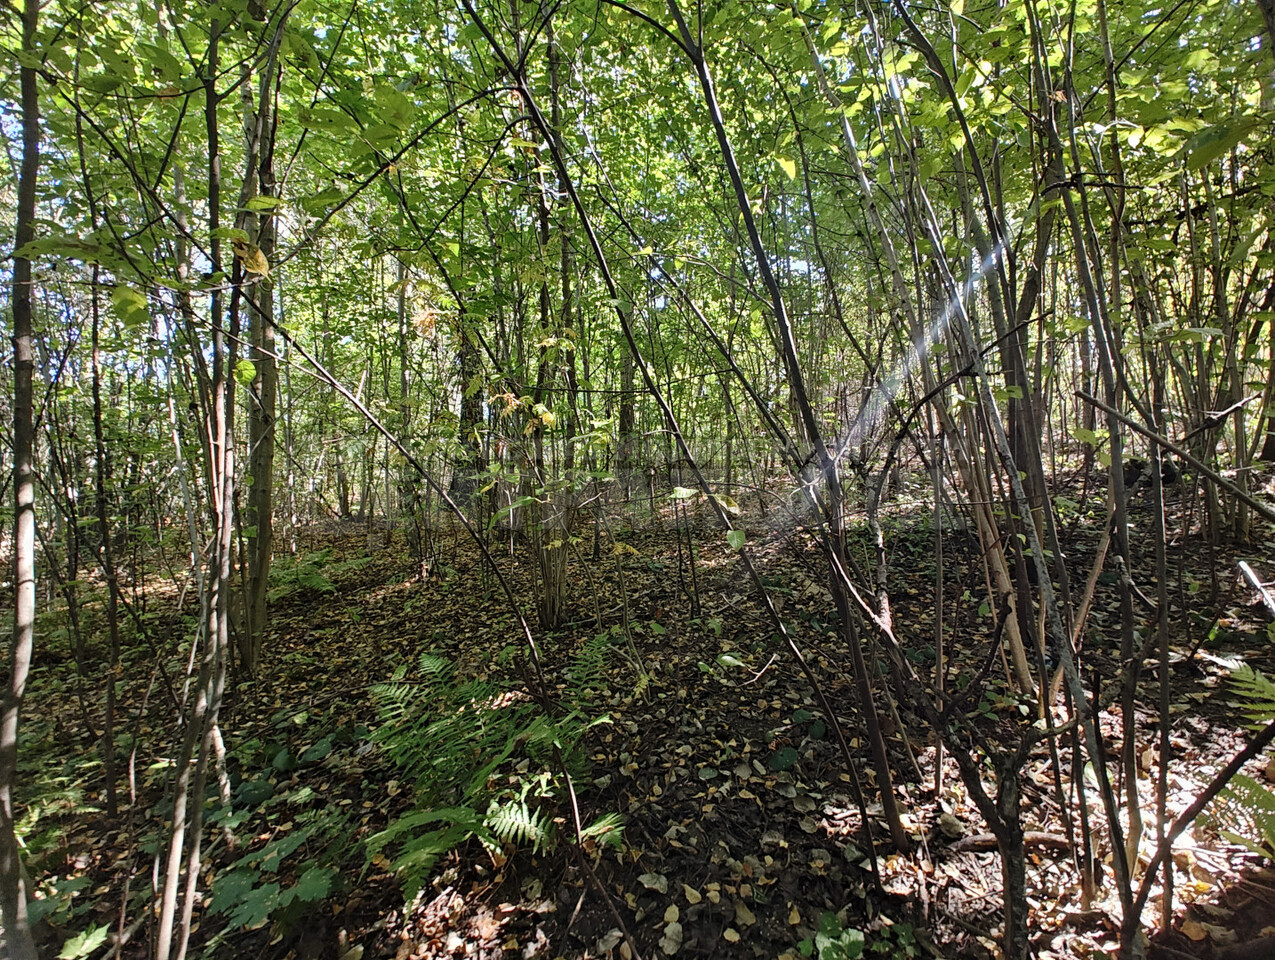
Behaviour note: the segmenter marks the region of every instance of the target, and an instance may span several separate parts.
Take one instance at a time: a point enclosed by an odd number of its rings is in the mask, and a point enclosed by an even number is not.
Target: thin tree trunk
[[[250,674],[256,671],[268,618],[268,590],[273,548],[273,490],[277,393],[276,339],[274,323],[274,283],[268,274],[260,277],[250,292],[251,356],[255,373],[249,388],[248,421],[250,486],[245,520],[247,527],[248,580],[243,635],[240,642],[240,661]],[[258,162],[257,181],[261,196],[272,199],[277,189],[274,167],[274,149],[277,118],[274,109],[277,69],[272,58],[260,85],[261,92],[254,121]],[[277,233],[277,218],[270,209],[261,214],[256,243],[267,266],[273,258]]]
[[[155,960],[184,960],[188,947],[201,860],[201,835],[204,810],[203,793],[212,741],[224,690],[229,634],[229,599],[234,519],[234,489],[233,402],[234,344],[240,332],[235,324],[229,332],[222,327],[221,289],[214,287],[210,293],[210,324],[213,331],[213,367],[208,409],[209,490],[213,506],[214,540],[202,611],[202,651],[194,702],[188,717],[176,763],[172,799],[172,817],[166,853]],[[221,24],[212,20],[204,82],[206,131],[209,156],[208,213],[210,236],[210,268],[214,274],[221,269],[220,220],[220,164],[216,85]],[[181,902],[180,920],[176,917],[179,898]]]
[[[14,427],[13,434],[14,506],[14,617],[10,679],[0,715],[0,917],[4,925],[8,955],[13,960],[33,960],[37,956],[27,911],[28,885],[15,832],[13,790],[16,778],[19,717],[32,658],[36,601],[34,477],[33,328],[33,268],[28,256],[13,256]],[[23,152],[18,183],[15,252],[34,240],[35,200],[39,162],[40,128],[35,68],[23,65],[20,69]],[[34,55],[39,8],[39,0],[26,0],[22,16],[22,50]]]
[[[117,816],[114,733],[115,715],[115,681],[119,668],[121,650],[119,627],[119,585],[107,505],[106,452],[102,414],[100,345],[99,268],[95,264],[92,271],[91,310],[92,388],[95,459],[96,512],[100,541],[100,560],[107,583],[107,623],[110,651],[110,669],[105,686],[106,701],[102,737],[102,746],[108,815]]]

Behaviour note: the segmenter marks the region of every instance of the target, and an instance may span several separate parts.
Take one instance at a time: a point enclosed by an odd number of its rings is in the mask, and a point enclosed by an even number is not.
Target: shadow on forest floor
[[[219,884],[238,869],[292,890],[307,863],[335,865],[324,896],[255,914],[205,901],[194,938],[209,955],[272,958],[627,956],[616,927],[621,919],[644,957],[797,957],[818,931],[862,930],[870,957],[991,957],[1001,916],[999,858],[949,759],[941,798],[934,795],[935,749],[924,726],[905,708],[887,723],[899,794],[916,848],[908,857],[887,853],[882,823],[874,822],[886,899],[873,894],[849,779],[803,677],[778,645],[720,533],[707,526],[695,530],[695,575],[671,525],[617,531],[585,578],[573,560],[572,608],[578,621],[543,638],[546,668],[559,693],[580,682],[572,658],[627,611],[645,678],[625,656],[608,656],[583,700],[595,717],[606,716],[583,740],[577,779],[585,821],[612,810],[624,816],[624,846],[591,849],[590,861],[611,902],[606,903],[564,848],[488,850],[472,839],[442,858],[421,894],[405,905],[388,857],[363,858],[361,844],[412,808],[413,787],[371,740],[381,721],[368,689],[430,652],[456,662],[458,675],[518,684],[518,632],[475,551],[453,532],[440,532],[441,576],[417,583],[400,543],[337,528],[324,533],[315,573],[279,597],[259,676],[233,685],[222,720],[239,819],[208,855]],[[138,797],[133,816],[74,818],[75,800],[50,801],[51,755],[79,757],[62,768],[85,803],[95,799],[94,747],[75,722],[74,685],[50,683],[67,664],[47,655],[36,666],[30,737],[45,738],[27,768],[40,774],[46,827],[29,831],[29,853],[37,876],[91,879],[40,927],[52,947],[90,916],[111,926],[145,899],[152,862],[137,846],[163,826],[165,767],[139,761]],[[1226,679],[1227,656],[1270,670],[1272,649],[1224,550],[1213,566],[1199,541],[1181,537],[1172,556],[1188,601],[1212,637],[1191,657],[1204,628],[1191,627],[1174,636],[1171,814],[1184,807],[1244,741]],[[1246,959],[1275,955],[1266,937],[1275,900],[1275,877],[1206,823],[1187,833],[1177,852],[1175,925],[1153,945],[1152,956]],[[1119,913],[1109,880],[1084,912],[1044,746],[1028,764],[1024,802],[1033,934],[1040,958],[1099,955],[1114,948]],[[764,577],[810,658],[862,761],[858,774],[874,794],[848,666],[816,555],[802,536],[756,521],[749,529]],[[934,601],[931,539],[924,522],[904,518],[891,529],[895,623],[919,670],[932,670]],[[991,630],[975,548],[952,540],[945,603],[953,678],[979,669]],[[1119,636],[1114,586],[1101,586],[1089,633],[1088,666],[1114,673],[1117,654],[1096,638]],[[975,717],[991,737],[1029,721],[1004,682],[988,686]],[[1142,677],[1144,810],[1152,823],[1157,676],[1153,668]],[[140,732],[172,722],[140,682],[121,695]],[[1066,541],[1074,577],[1082,577],[1096,538],[1078,526]],[[532,597],[533,567],[521,546],[517,557],[501,556],[522,599]],[[1103,727],[1111,757],[1118,755],[1119,716],[1107,713]],[[1213,581],[1222,584],[1222,600],[1210,610],[1203,599]],[[268,859],[283,837],[303,835],[290,851]],[[560,801],[554,812],[565,832],[567,809]],[[623,563],[627,590],[622,595],[615,567]],[[145,955],[141,941],[121,955]],[[67,893],[44,884],[45,898]]]

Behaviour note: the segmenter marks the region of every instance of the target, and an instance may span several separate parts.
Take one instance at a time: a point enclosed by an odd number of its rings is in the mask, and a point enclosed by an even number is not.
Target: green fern
[[[423,652],[419,660],[419,668],[424,677],[438,683],[449,683],[452,679],[455,668],[453,663],[445,658],[429,652]]]
[[[371,558],[357,558],[346,561],[333,562],[334,550],[328,549],[308,553],[297,559],[283,558],[274,566],[271,577],[273,585],[269,591],[269,600],[277,601],[307,590],[319,593],[333,593],[338,589],[331,577],[345,572],[359,569],[369,562]]]
[[[506,843],[531,844],[533,853],[540,853],[551,849],[556,841],[556,831],[551,818],[547,817],[542,809],[532,809],[525,798],[502,803],[493,799],[484,822],[485,827],[496,837]]]
[[[1275,850],[1275,794],[1251,778],[1237,774],[1215,802],[1212,819],[1221,836],[1248,849],[1258,855],[1269,858]]]
[[[583,699],[588,699],[597,691],[606,688],[608,684],[607,669],[613,652],[612,635],[609,630],[598,634],[586,642],[575,656],[568,670],[568,676],[575,691]]]
[[[386,756],[415,782],[416,807],[366,842],[369,860],[393,850],[392,866],[401,876],[409,900],[424,885],[439,857],[473,837],[492,849],[506,843],[528,846],[536,855],[552,850],[558,838],[552,813],[557,794],[548,771],[530,775],[513,770],[543,769],[560,754],[575,777],[583,760],[575,745],[594,722],[576,710],[561,718],[547,718],[528,697],[484,680],[458,678],[453,663],[435,654],[423,654],[412,677],[401,667],[391,680],[370,688],[382,722],[373,738]],[[619,843],[619,821],[602,819],[590,827],[589,837],[604,843]]]
[[[1237,774],[1215,801],[1209,818],[1221,836],[1246,848],[1263,857],[1271,857],[1275,849],[1275,794],[1252,778]],[[1241,702],[1238,706],[1243,716],[1254,724],[1263,725],[1275,718],[1275,682],[1246,664],[1241,664],[1232,672],[1231,683]]]
[[[611,812],[599,817],[581,831],[581,840],[595,840],[602,844],[620,849],[622,845],[623,820],[619,813]]]
[[[1241,664],[1232,672],[1231,683],[1237,695],[1245,702],[1240,706],[1245,717],[1254,723],[1265,724],[1275,717],[1275,682],[1246,664]]]
[[[411,901],[425,884],[438,859],[472,836],[477,836],[485,842],[491,842],[492,838],[475,810],[466,806],[437,810],[421,811],[401,818],[384,831],[368,840],[368,859],[372,859],[387,845],[400,836],[406,836],[399,853],[392,862],[392,869],[402,877],[405,899]],[[421,826],[430,823],[441,823],[434,829],[416,832]]]

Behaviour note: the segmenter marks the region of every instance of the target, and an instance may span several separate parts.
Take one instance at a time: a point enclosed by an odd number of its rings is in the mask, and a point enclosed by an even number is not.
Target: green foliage
[[[511,801],[503,804],[494,800],[484,820],[484,825],[497,840],[518,844],[530,844],[534,853],[538,853],[546,849],[554,842],[555,834],[551,819],[546,817],[543,810],[533,809],[524,801]]]
[[[209,914],[224,916],[231,927],[256,928],[271,919],[286,923],[302,913],[305,905],[320,901],[330,893],[338,874],[337,868],[316,862],[314,858],[307,857],[294,866],[292,862],[295,853],[334,835],[334,824],[326,817],[316,818],[308,825],[290,830],[241,858],[215,876],[207,906]],[[296,880],[289,884],[280,880],[286,863],[296,872]]]
[[[610,669],[619,661],[626,661],[637,676],[631,696],[638,697],[645,693],[651,679],[644,667],[622,624],[617,625],[590,638],[576,654],[567,672],[570,683],[569,694],[578,705],[592,701],[598,693],[612,689],[619,683],[617,673]],[[654,636],[661,636],[667,633],[666,629],[656,621],[651,621],[647,627]],[[633,633],[641,633],[642,625],[633,625]]]
[[[1245,663],[1241,663],[1232,673],[1230,680],[1235,691],[1242,701],[1240,708],[1244,716],[1254,724],[1264,724],[1275,718],[1275,681],[1271,680]]]
[[[28,907],[29,921],[34,925],[47,921],[51,926],[60,927],[69,923],[72,918],[87,909],[87,904],[75,902],[79,894],[91,886],[91,879],[85,875],[56,881],[40,889],[40,897],[31,901]]]
[[[1252,778],[1239,774],[1234,777],[1228,786],[1214,803],[1210,819],[1223,837],[1246,848],[1260,856],[1270,858],[1275,852],[1275,794]]]
[[[911,924],[899,923],[884,927],[874,933],[869,952],[875,955],[891,958],[895,960],[910,960],[921,955],[921,947],[918,942],[915,930]]]
[[[58,960],[79,960],[94,953],[105,942],[110,929],[108,925],[102,924],[93,926],[66,941],[58,955]]]
[[[613,631],[603,631],[586,642],[574,659],[569,671],[571,683],[587,697],[590,692],[603,689],[607,686],[607,669],[614,650],[614,638]]]
[[[410,900],[424,884],[439,857],[473,836],[492,849],[509,843],[541,854],[553,848],[558,838],[549,806],[558,794],[547,772],[528,776],[533,763],[542,770],[556,750],[571,762],[574,745],[590,724],[575,710],[562,718],[548,720],[526,696],[486,680],[458,678],[452,662],[428,652],[420,657],[416,679],[409,681],[402,667],[391,681],[372,687],[383,724],[374,737],[388,757],[415,780],[416,808],[367,841],[367,856],[375,860],[389,847],[398,850],[391,865],[403,878],[405,896]],[[574,692],[601,675],[606,653],[596,637],[568,670]],[[603,818],[589,826],[585,836],[609,843],[619,842],[619,820]]]
[[[891,924],[874,931],[870,943],[863,932],[855,928],[847,928],[838,914],[826,911],[821,917],[818,932],[812,937],[799,941],[798,949],[802,956],[819,960],[855,960],[868,954],[893,960],[910,960],[921,955],[921,948],[912,925],[907,923]]]
[[[1275,794],[1252,778],[1238,773],[1213,803],[1208,819],[1223,837],[1263,857],[1271,857],[1275,852]],[[1264,724],[1275,720],[1275,682],[1245,664],[1241,664],[1232,672],[1231,683],[1241,700],[1239,707],[1243,715],[1255,724]]]
[[[333,561],[334,551],[329,549],[311,552],[299,557],[282,557],[272,566],[271,575],[272,586],[269,592],[269,599],[273,602],[306,591],[321,593],[334,593],[337,588],[332,578],[347,572],[356,570],[369,563],[369,558],[359,557],[343,561]]]
[[[863,955],[865,942],[864,934],[856,928],[845,928],[836,913],[826,911],[821,917],[819,929],[813,938],[806,938],[799,942],[798,947],[802,955],[820,960],[856,960]]]

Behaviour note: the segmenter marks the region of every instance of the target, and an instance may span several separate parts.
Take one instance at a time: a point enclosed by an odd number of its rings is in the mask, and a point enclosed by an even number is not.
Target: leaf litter
[[[916,948],[935,956],[995,956],[1001,879],[995,846],[950,766],[943,797],[932,794],[935,752],[924,726],[904,711],[889,745],[901,772],[910,746],[922,777],[900,777],[899,791],[918,850],[908,857],[881,852],[882,881],[892,899],[874,898],[848,778],[803,678],[780,652],[726,545],[700,530],[698,617],[689,617],[686,582],[669,575],[680,555],[670,531],[650,530],[625,534],[627,590],[622,595],[604,558],[593,572],[596,597],[574,597],[583,620],[550,636],[550,670],[561,690],[571,682],[566,665],[594,632],[590,602],[611,618],[627,603],[637,651],[650,676],[643,687],[629,658],[608,657],[593,703],[611,722],[591,729],[582,747],[590,772],[576,784],[588,816],[614,810],[625,818],[623,849],[594,846],[585,853],[610,903],[599,895],[567,849],[485,851],[473,841],[450,853],[415,902],[404,905],[387,859],[347,860],[342,876],[300,932],[267,926],[237,936],[264,957],[322,955],[332,942],[379,957],[627,956],[633,952],[615,922],[617,912],[643,956],[794,956],[825,915],[866,932],[867,942],[892,922],[915,922],[929,931]],[[365,690],[426,650],[454,659],[468,676],[508,675],[511,621],[495,596],[462,586],[483,581],[478,558],[457,544],[447,579],[415,582],[400,551],[386,550],[321,592],[301,593],[278,602],[259,683],[238,686],[222,724],[228,742],[284,741],[267,773],[244,771],[259,803],[281,796],[309,796],[346,817],[355,844],[410,808],[411,790],[373,749],[366,735],[378,722]],[[1189,956],[1262,942],[1275,924],[1275,875],[1204,821],[1176,849],[1175,923],[1156,940]],[[1111,948],[1119,915],[1109,882],[1085,910],[1052,793],[1052,768],[1043,754],[1030,767],[1024,797],[1033,934],[1040,957],[1064,957]],[[1170,816],[1186,807],[1214,770],[1242,746],[1220,656],[1225,643],[1181,664],[1176,683]],[[809,547],[783,531],[751,542],[789,617],[804,625],[803,640],[853,749],[866,756],[845,657],[834,631],[828,597],[810,575]],[[931,637],[934,609],[923,563],[896,574],[895,618],[914,637]],[[1153,810],[1154,688],[1149,684],[1140,703],[1145,810]],[[1247,611],[1237,609],[1230,649],[1269,671],[1272,653],[1243,633]],[[980,624],[970,609],[955,656],[959,665],[978,663]],[[130,866],[80,855],[80,870],[112,883]],[[980,717],[991,729],[1023,722],[1007,698]],[[245,800],[269,839],[293,824]],[[1095,609],[1096,634],[1106,633],[1119,615],[1110,596]],[[533,585],[529,563],[514,561],[512,578],[525,601]],[[361,536],[333,536],[337,558],[365,550]],[[1119,715],[1108,711],[1101,726],[1113,754],[1119,747]],[[216,916],[200,917],[196,939],[218,928]],[[231,863],[223,849],[211,855],[214,875]],[[869,808],[877,838],[884,834],[877,803]],[[71,846],[103,842],[90,831],[80,833]],[[953,569],[974,560],[949,547]],[[284,871],[283,883],[319,883]],[[313,732],[353,731],[343,739]],[[866,763],[858,773],[875,790]]]

